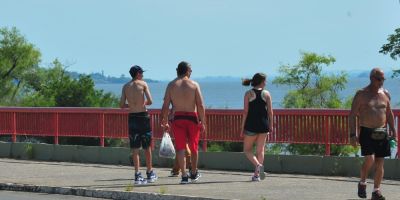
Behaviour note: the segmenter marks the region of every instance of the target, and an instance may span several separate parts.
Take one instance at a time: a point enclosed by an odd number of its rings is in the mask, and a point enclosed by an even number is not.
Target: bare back
[[[203,104],[199,86],[196,82],[187,78],[177,78],[170,82],[167,88],[164,100],[170,101],[172,105],[174,111],[195,112],[197,111],[197,105],[201,105]]]
[[[145,105],[146,103],[145,96],[145,94],[147,99],[151,99],[147,84],[144,81],[140,80],[134,80],[127,83],[123,86],[120,104],[121,107],[127,100],[129,111],[133,113],[142,112],[148,111],[147,110]]]

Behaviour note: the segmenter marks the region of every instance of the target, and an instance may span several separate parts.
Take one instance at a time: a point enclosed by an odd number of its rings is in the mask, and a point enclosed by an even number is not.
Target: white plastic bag
[[[159,156],[161,157],[168,158],[175,158],[176,154],[175,149],[170,136],[167,132],[164,132],[163,137],[161,141],[159,152]]]

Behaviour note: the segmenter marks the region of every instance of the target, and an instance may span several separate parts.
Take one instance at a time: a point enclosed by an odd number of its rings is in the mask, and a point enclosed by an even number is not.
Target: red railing
[[[43,136],[50,136],[55,138],[55,143],[58,144],[58,137],[91,137],[100,138],[100,145],[104,147],[104,138],[128,138],[127,119],[128,112],[120,109],[102,108],[37,108],[15,107],[0,107],[0,135],[11,135],[14,143],[18,135]],[[330,155],[330,144],[345,145],[349,144],[349,131],[348,120],[349,110],[323,109],[274,109],[274,130],[267,139],[269,143],[325,144],[326,148],[326,154]],[[200,139],[203,140],[203,149],[206,150],[207,141],[225,141],[240,142],[244,139],[240,136],[242,117],[242,110],[206,109],[206,116],[208,125],[206,134],[202,134]],[[149,111],[152,121],[153,135],[155,139],[161,139],[162,135],[162,130],[160,126],[160,109],[151,109]],[[400,129],[399,118],[400,114],[400,110],[394,110],[395,118],[395,123],[398,130]]]

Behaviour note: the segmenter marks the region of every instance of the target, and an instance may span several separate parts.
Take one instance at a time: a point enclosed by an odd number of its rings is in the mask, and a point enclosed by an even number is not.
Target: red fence
[[[100,138],[100,145],[104,147],[104,138],[127,138],[128,134],[127,123],[128,112],[120,109],[92,108],[42,108],[0,107],[0,135],[11,135],[15,143],[17,135],[44,136],[50,136],[55,138],[55,143],[58,144],[58,137],[91,137]],[[291,143],[314,144],[326,144],[326,155],[330,154],[330,144],[344,145],[349,144],[349,131],[348,120],[349,110],[323,109],[274,109],[274,130],[267,139],[269,143]],[[201,134],[201,140],[205,141],[202,148],[206,150],[206,141],[226,141],[241,142],[243,138],[240,136],[242,117],[242,110],[228,110],[206,109],[207,130],[206,134]],[[160,109],[149,110],[151,119],[154,137],[161,140],[162,134],[162,130],[160,126]],[[400,110],[394,110],[396,127],[399,131],[400,127],[399,121]]]

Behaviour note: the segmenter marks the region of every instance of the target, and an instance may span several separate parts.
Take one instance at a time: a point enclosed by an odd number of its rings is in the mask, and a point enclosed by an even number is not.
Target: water
[[[236,81],[216,82],[199,81],[206,107],[206,108],[231,109],[243,109],[243,98],[245,91],[252,87],[248,87],[242,86],[240,80]],[[346,88],[338,93],[343,100],[354,95],[357,90],[364,87],[369,84],[369,78],[355,78],[351,77],[348,81]],[[155,83],[148,83],[153,100],[153,104],[148,108],[161,108],[166,87],[169,82],[159,82]],[[281,104],[285,95],[286,95],[290,88],[288,86],[274,85],[268,82],[266,88],[272,94],[273,108],[282,108]],[[400,108],[400,95],[399,91],[400,81],[399,77],[395,79],[389,78],[385,82],[384,87],[389,90],[392,98],[392,108]],[[120,97],[122,86],[124,84],[96,84],[96,89],[102,89],[106,92],[111,92]]]

